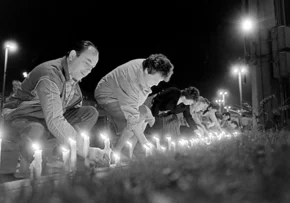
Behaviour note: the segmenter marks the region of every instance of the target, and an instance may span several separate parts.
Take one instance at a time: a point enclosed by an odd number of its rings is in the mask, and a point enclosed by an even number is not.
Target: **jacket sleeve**
[[[184,112],[183,110],[183,115],[188,124],[192,131],[197,129],[197,125],[196,124],[192,117],[191,113],[190,112],[190,108],[188,105],[185,110]]]
[[[64,145],[69,146],[68,141],[69,138],[76,140],[78,153],[82,157],[82,143],[81,136],[78,136],[77,132],[69,122],[64,118],[63,113],[62,102],[60,96],[60,92],[58,86],[53,82],[47,78],[41,78],[36,87],[37,94],[40,100],[40,102],[44,116],[48,129],[57,139],[60,144]]]

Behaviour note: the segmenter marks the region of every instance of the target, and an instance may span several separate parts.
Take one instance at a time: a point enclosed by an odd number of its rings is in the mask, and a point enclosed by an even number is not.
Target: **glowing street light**
[[[255,23],[253,19],[249,17],[246,17],[242,19],[241,22],[241,29],[244,33],[248,33],[253,32],[253,31],[255,28]]]
[[[1,107],[1,111],[2,113],[4,103],[5,101],[5,90],[6,74],[8,59],[8,57],[9,51],[13,52],[17,50],[17,44],[15,42],[11,41],[6,41],[4,45],[5,51],[4,69],[3,79],[2,90],[2,96]]]
[[[233,72],[234,74],[238,74],[239,82],[239,87],[240,99],[240,103],[241,109],[243,108],[242,105],[243,100],[242,97],[242,75],[246,73],[247,71],[247,67],[243,64],[237,64],[239,65],[235,65],[233,68]]]
[[[25,79],[28,75],[28,73],[27,72],[23,72],[23,76]]]

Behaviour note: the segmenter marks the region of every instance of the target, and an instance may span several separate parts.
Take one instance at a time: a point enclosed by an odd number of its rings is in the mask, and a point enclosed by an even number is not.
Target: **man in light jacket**
[[[138,139],[142,147],[143,146],[149,143],[144,134],[144,118],[150,125],[154,124],[155,120],[151,113],[150,109],[148,107],[142,106],[150,93],[152,92],[150,87],[158,85],[162,81],[168,81],[173,73],[173,66],[167,57],[162,54],[154,54],[145,59],[138,59],[132,60],[116,68],[101,79],[95,90],[95,98],[98,104],[111,116],[116,129],[116,133],[120,135],[114,150],[115,153],[120,153],[127,141],[132,138]],[[144,116],[140,112],[140,108],[145,114]]]

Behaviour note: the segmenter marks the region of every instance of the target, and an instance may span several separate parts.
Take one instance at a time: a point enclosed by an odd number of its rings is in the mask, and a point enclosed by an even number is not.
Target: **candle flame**
[[[160,146],[161,149],[164,153],[166,151],[166,147],[162,146]]]
[[[105,135],[101,133],[100,135],[102,139],[107,140],[109,140],[109,138]]]
[[[153,136],[153,140],[154,138],[156,141],[160,141],[158,140],[160,139],[155,136]]]
[[[116,153],[113,154],[113,155],[116,160],[120,160],[120,155]]]
[[[171,137],[169,136],[165,138],[169,141],[171,141]]]
[[[132,147],[132,143],[129,141],[127,141],[127,145],[129,145],[129,147]]]
[[[143,147],[147,150],[151,149],[145,144],[143,144]]]
[[[69,137],[69,142],[72,143],[76,142],[74,139],[70,138]]]
[[[89,137],[86,133],[82,132],[81,135],[83,138],[88,138]]]
[[[32,147],[36,152],[36,150],[40,150],[40,148],[39,144],[35,143],[34,144],[33,142]]]
[[[64,152],[69,152],[70,150],[64,147],[61,147],[61,150]]]

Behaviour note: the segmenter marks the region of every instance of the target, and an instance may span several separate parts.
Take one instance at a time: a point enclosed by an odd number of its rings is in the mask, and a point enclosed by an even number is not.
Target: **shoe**
[[[20,179],[29,178],[30,176],[30,167],[29,169],[30,163],[25,160],[20,154],[17,162],[16,169],[14,173],[14,177],[18,179]]]

